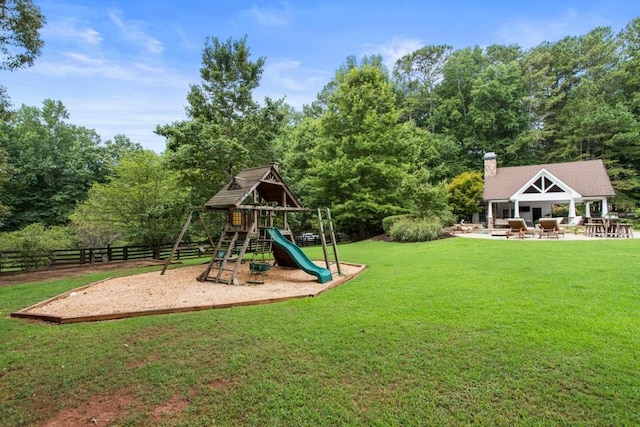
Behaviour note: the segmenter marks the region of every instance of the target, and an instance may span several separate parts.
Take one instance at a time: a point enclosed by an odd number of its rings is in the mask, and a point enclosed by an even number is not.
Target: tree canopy
[[[265,59],[250,60],[250,52],[246,38],[239,40],[229,39],[222,43],[216,38],[207,38],[202,55],[202,66],[200,70],[201,85],[192,84],[188,95],[187,120],[157,127],[156,133],[167,138],[167,153],[171,164],[183,176],[183,184],[193,189],[192,199],[194,204],[202,204],[236,173],[241,169],[275,161],[273,142],[279,132],[286,114],[281,101],[274,101],[267,98],[261,107],[252,97],[253,90],[259,86]]]
[[[640,201],[640,18],[635,18],[617,34],[607,27],[597,27],[583,35],[572,35],[525,50],[516,45],[469,46],[458,50],[446,45],[425,45],[398,60],[390,74],[380,56],[348,57],[313,101],[297,112],[281,100],[254,100],[253,93],[259,85],[267,58],[252,59],[246,36],[240,40],[207,38],[202,53],[201,82],[190,86],[186,120],[157,126],[156,132],[167,139],[161,164],[170,168],[189,197],[184,210],[201,205],[241,169],[275,162],[298,197],[309,207],[330,206],[342,231],[362,235],[379,232],[384,216],[407,213],[424,218],[433,215],[444,218],[453,212],[468,219],[480,192],[478,176],[485,152],[496,152],[503,166],[603,159],[617,194],[613,201],[618,208],[634,209]],[[104,184],[116,171],[120,155],[136,148],[123,135],[102,146],[95,132],[67,124],[66,112],[60,103],[45,101],[43,108],[23,107],[1,125],[0,140],[0,183],[7,182],[0,199],[12,212],[4,224],[5,231],[38,221],[46,225],[65,223],[75,203],[82,201],[93,183]],[[0,2],[5,7],[29,2]]]
[[[33,0],[1,0],[0,5],[0,69],[12,70],[32,65],[36,57],[40,54],[44,43],[40,37],[39,31],[46,21],[39,8],[33,4]]]
[[[337,88],[326,97],[326,111],[320,116],[318,124],[319,136],[311,151],[307,152],[312,158],[306,179],[310,202],[317,206],[331,206],[337,219],[342,222],[349,232],[364,233],[381,228],[381,218],[401,212],[400,188],[408,170],[413,153],[408,140],[401,137],[405,131],[398,121],[399,116],[395,94],[386,74],[378,66],[364,65],[336,75]],[[301,140],[297,147],[306,142]]]
[[[79,205],[72,216],[73,223],[84,232],[82,236],[90,241],[121,236],[126,236],[128,242],[148,245],[155,250],[157,255],[160,247],[175,240],[183,221],[188,191],[179,184],[177,173],[167,168],[162,157],[148,150],[138,150],[125,155],[114,169],[113,173],[105,183],[96,183],[91,187],[87,200]]]
[[[17,69],[31,66],[35,58],[40,55],[44,43],[41,38],[39,32],[45,23],[45,19],[40,10],[31,0],[0,0],[0,70],[7,70],[12,71]],[[4,186],[13,170],[7,159],[7,154],[0,145],[0,197],[5,190]],[[9,97],[4,86],[0,85],[0,121],[4,122],[9,119],[11,106]],[[10,207],[4,204],[0,198],[0,230],[10,211]]]
[[[15,112],[0,130],[0,148],[6,152],[9,171],[4,194],[0,194],[0,198],[11,212],[3,227],[5,231],[15,230],[31,223],[38,222],[46,226],[66,224],[76,204],[84,200],[89,189],[94,182],[104,182],[112,168],[124,151],[139,149],[139,144],[132,143],[122,136],[114,138],[114,142],[104,146],[95,131],[67,123],[68,113],[60,101],[44,100],[42,108],[24,106]]]

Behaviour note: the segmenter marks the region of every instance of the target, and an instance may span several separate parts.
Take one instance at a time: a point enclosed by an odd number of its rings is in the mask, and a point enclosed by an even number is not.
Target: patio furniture
[[[507,220],[509,227],[506,233],[507,240],[513,233],[518,233],[518,236],[523,239],[525,238],[528,233],[535,237],[536,232],[536,228],[528,227],[524,219],[520,218],[515,218],[513,219],[509,219]]]
[[[500,218],[496,218],[495,220],[494,218],[494,228],[498,229],[499,228],[507,228],[509,227],[507,219]]]
[[[585,234],[589,237],[606,237],[605,225],[602,218],[589,218],[587,223],[585,226]]]
[[[603,220],[605,231],[605,237],[610,237],[615,238],[619,237],[620,226],[622,219],[617,217],[604,217]]]
[[[539,221],[539,228],[540,226],[539,233],[540,233],[539,237],[542,238],[545,234],[549,237],[554,236],[558,239],[561,234],[564,238],[565,234],[565,230],[558,225],[558,220],[555,218],[541,218]]]
[[[624,238],[633,238],[633,225],[628,223],[619,223],[618,226],[618,230],[617,237]]]

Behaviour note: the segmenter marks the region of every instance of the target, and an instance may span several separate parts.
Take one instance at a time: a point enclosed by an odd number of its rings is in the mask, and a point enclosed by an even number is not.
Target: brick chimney
[[[495,176],[497,172],[497,155],[493,152],[489,152],[484,155],[484,177],[486,178]]]

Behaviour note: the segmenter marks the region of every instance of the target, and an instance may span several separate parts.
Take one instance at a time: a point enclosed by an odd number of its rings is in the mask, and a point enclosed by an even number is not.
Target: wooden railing
[[[0,251],[0,273],[78,266],[105,262],[122,261],[127,261],[153,258],[153,250],[147,246],[138,245],[134,246],[96,248],[61,249],[27,256],[18,251]],[[211,256],[212,250],[209,243],[184,243],[179,246],[173,257],[174,260]],[[165,260],[169,257],[172,248],[171,244],[161,247],[159,258]],[[296,239],[296,243],[301,246],[307,246],[320,244],[320,238],[312,240],[304,240]],[[347,236],[337,235],[336,239],[339,243],[349,241]],[[254,249],[252,245],[247,251],[251,253]]]
[[[78,266],[105,262],[120,261],[127,261],[153,258],[153,251],[147,246],[124,246],[122,247],[90,248],[68,249],[53,250],[46,253],[35,254],[27,256],[17,251],[0,251],[0,273],[7,272]],[[177,260],[182,259],[201,257],[210,255],[211,251],[209,244],[197,243],[184,243],[177,250],[173,258]],[[161,248],[160,259],[167,259],[173,245],[168,245]]]

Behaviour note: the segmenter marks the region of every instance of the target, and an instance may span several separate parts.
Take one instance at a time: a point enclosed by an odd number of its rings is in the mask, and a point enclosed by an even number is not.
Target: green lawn
[[[369,241],[339,246],[342,260],[368,264],[368,269],[355,279],[316,298],[267,305],[69,325],[51,325],[10,318],[9,313],[75,287],[109,276],[112,272],[76,280],[0,287],[0,426],[41,425],[59,413],[74,408],[90,415],[99,412],[104,402],[119,402],[116,425],[253,426],[292,425],[432,426],[467,425],[640,425],[640,241],[499,241],[456,238],[421,244],[401,244]],[[306,250],[314,258],[321,257],[318,247]]]

